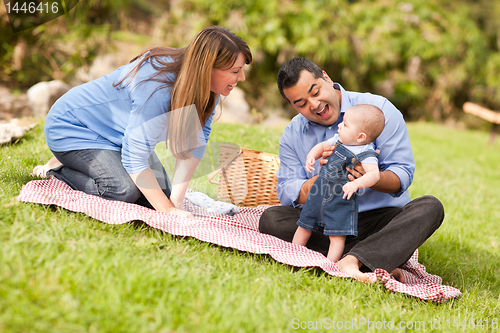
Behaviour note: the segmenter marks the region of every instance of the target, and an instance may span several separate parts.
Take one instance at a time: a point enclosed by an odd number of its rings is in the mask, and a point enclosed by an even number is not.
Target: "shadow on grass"
[[[424,247],[419,253],[419,262],[423,264],[429,273],[441,276],[444,284],[447,284],[459,289],[465,294],[469,291],[480,290],[488,294],[492,297],[497,297],[500,293],[500,268],[497,264],[499,260],[498,256],[484,251],[480,251],[469,246],[464,246],[455,241],[449,241],[444,242],[431,239],[425,243]]]

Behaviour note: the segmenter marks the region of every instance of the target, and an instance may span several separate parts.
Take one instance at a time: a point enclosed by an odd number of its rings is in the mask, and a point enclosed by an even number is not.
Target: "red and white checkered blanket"
[[[102,222],[110,224],[121,224],[137,220],[143,221],[150,226],[174,235],[193,237],[202,241],[253,253],[267,254],[279,262],[298,267],[319,267],[332,276],[350,278],[340,271],[337,266],[320,253],[308,249],[259,232],[258,227],[259,217],[268,206],[259,206],[254,208],[240,207],[240,212],[233,216],[229,216],[211,212],[192,204],[188,201],[184,200],[184,209],[193,213],[196,219],[188,219],[152,210],[138,205],[115,201],[110,201],[78,191],[74,191],[64,183],[53,177],[47,180],[35,180],[24,185],[18,197],[19,201],[48,205],[56,205],[71,211],[83,213]],[[436,302],[442,302],[461,296],[461,292],[457,289],[450,286],[442,285],[442,279],[438,276],[427,273],[425,267],[418,263],[418,251],[412,257],[402,268],[407,283],[401,283],[393,278],[386,270],[378,269],[369,275],[369,280],[373,282],[377,281],[383,284],[389,290]]]

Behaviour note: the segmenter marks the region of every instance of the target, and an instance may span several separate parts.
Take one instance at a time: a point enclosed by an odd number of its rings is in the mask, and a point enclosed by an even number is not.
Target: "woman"
[[[40,176],[53,175],[74,189],[109,199],[141,204],[165,212],[187,217],[193,216],[182,210],[182,202],[190,180],[202,156],[210,134],[212,121],[220,95],[227,96],[238,82],[245,80],[243,66],[252,62],[252,54],[245,42],[227,29],[217,26],[202,29],[187,47],[179,49],[156,47],[146,51],[109,75],[76,87],[57,100],[48,114],[45,123],[45,139],[54,156],[45,166],[36,166],[33,173]],[[157,143],[167,139],[173,156],[177,159],[171,185],[165,170],[153,151]]]

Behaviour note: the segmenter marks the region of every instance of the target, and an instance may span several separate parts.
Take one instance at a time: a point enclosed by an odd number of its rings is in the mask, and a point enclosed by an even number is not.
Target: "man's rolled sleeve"
[[[412,182],[412,178],[408,173],[408,171],[404,169],[399,167],[394,166],[387,169],[388,170],[392,172],[397,175],[399,179],[401,184],[401,190],[395,193],[390,193],[390,195],[394,197],[398,197],[400,196],[408,189]]]
[[[399,197],[408,189],[412,182],[415,169],[415,164],[410,141],[405,122],[401,113],[387,100],[385,100],[382,109],[386,118],[385,128],[381,135],[376,140],[376,148],[380,150],[379,163],[381,171],[388,170],[397,175],[400,181],[401,189],[395,193],[390,194],[394,197]]]

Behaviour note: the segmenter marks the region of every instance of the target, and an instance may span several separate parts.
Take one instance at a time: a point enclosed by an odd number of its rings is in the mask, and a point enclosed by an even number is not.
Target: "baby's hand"
[[[343,186],[344,196],[343,194],[343,199],[345,199],[350,200],[350,199],[354,193],[358,190],[358,187],[352,182],[348,182]]]
[[[316,169],[314,167],[315,163],[315,159],[313,158],[308,158],[306,162],[305,167],[306,171],[310,173]]]

